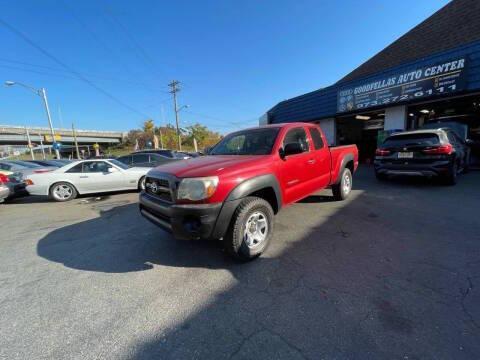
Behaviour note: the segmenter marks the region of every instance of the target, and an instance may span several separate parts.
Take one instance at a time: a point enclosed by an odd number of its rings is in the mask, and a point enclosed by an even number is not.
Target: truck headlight
[[[178,200],[186,200],[197,201],[206,199],[212,196],[217,188],[218,182],[218,177],[214,176],[214,177],[185,178],[181,180],[178,188],[177,195]]]

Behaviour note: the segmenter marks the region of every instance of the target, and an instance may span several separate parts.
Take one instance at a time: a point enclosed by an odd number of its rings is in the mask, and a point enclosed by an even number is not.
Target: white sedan
[[[130,168],[124,164],[116,160],[108,159],[94,159],[88,160],[77,161],[52,171],[30,175],[24,180],[28,188],[26,188],[30,195],[47,195],[51,198],[57,201],[66,201],[74,199],[79,194],[97,193],[136,189],[144,189],[145,181],[145,176],[151,168],[136,167]]]

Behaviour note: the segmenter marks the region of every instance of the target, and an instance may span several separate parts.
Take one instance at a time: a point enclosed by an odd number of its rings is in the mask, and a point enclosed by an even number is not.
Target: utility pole
[[[172,82],[167,85],[171,88],[170,94],[171,93],[173,94],[174,108],[176,124],[176,130],[178,141],[178,150],[181,150],[181,139],[179,125],[179,119],[178,110],[177,99],[176,95],[179,90],[180,92],[179,86],[180,82],[176,80],[173,80]]]
[[[25,129],[28,142],[28,147],[29,147],[32,160],[35,160],[33,148],[31,141],[30,135],[27,127],[25,125]]]
[[[74,124],[72,121],[72,130],[75,146],[76,150],[77,158],[78,159],[80,160],[80,156],[78,144],[77,140],[76,133],[74,126]]]

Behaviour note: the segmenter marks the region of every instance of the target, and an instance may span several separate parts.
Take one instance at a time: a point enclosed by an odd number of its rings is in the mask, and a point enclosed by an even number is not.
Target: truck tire
[[[333,194],[335,200],[339,201],[344,200],[348,197],[351,191],[353,182],[352,175],[351,171],[347,168],[344,168],[341,173],[339,183],[332,186],[332,190]]]
[[[246,197],[240,203],[234,213],[228,230],[224,240],[224,246],[227,253],[237,259],[244,261],[249,261],[259,256],[267,249],[273,233],[274,228],[274,213],[272,207],[266,200],[256,197]]]

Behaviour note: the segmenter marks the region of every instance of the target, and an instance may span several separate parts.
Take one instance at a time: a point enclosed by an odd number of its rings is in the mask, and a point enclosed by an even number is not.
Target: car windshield
[[[280,128],[262,128],[258,129],[253,129],[234,133],[228,135],[217,144],[209,153],[209,155],[266,155],[271,153]]]
[[[107,160],[111,163],[120,168],[124,170],[128,169],[129,167],[123,163],[115,159],[110,159],[112,160]]]
[[[414,146],[429,146],[438,145],[440,142],[438,135],[434,133],[412,133],[414,134],[396,135],[387,138],[383,144],[384,147],[391,147]]]

